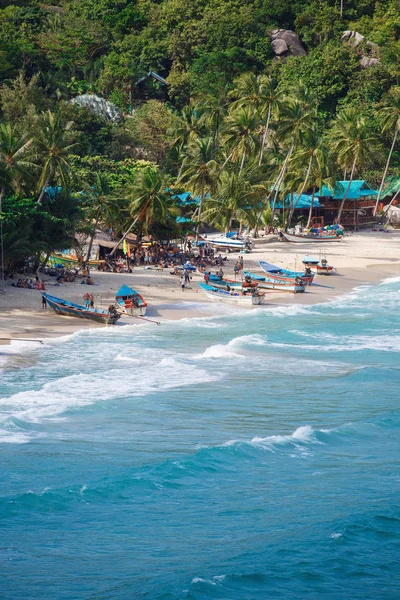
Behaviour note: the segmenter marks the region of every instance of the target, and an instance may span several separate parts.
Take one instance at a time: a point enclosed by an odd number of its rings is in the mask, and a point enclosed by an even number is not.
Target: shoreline
[[[350,293],[356,288],[365,285],[376,285],[389,277],[400,275],[400,261],[397,256],[398,235],[377,236],[369,232],[349,237],[343,245],[335,243],[335,248],[324,249],[323,256],[327,256],[329,263],[337,268],[337,273],[329,276],[320,275],[315,277],[315,282],[302,295],[279,291],[266,292],[265,307],[321,304]],[[202,274],[194,273],[190,289],[181,292],[179,278],[170,274],[168,268],[162,272],[142,267],[135,267],[133,274],[125,274],[93,272],[94,286],[89,289],[95,295],[95,306],[107,306],[115,300],[115,293],[123,283],[139,290],[149,304],[145,319],[164,322],[190,318],[209,317],[228,314],[227,308],[247,312],[252,308],[243,308],[207,300],[197,283],[203,280]],[[10,345],[10,338],[16,339],[41,340],[69,335],[77,331],[105,327],[87,320],[58,315],[49,308],[41,310],[41,291],[18,288],[3,284],[0,288],[0,345]],[[254,250],[248,255],[244,255],[245,269],[260,272],[257,260],[267,260],[281,266],[299,270],[302,256],[306,254],[322,255],[320,249],[310,248],[311,243],[299,249],[297,244],[286,244],[272,240],[256,240]],[[78,281],[57,286],[50,280],[47,285],[47,291],[51,294],[78,302],[88,288]],[[228,255],[223,267],[226,277],[233,278],[233,268],[238,255],[234,253]],[[147,323],[133,317],[123,316],[115,327]],[[354,256],[354,249],[359,256]]]

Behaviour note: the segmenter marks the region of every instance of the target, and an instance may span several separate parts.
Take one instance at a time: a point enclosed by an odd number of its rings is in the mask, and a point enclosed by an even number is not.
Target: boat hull
[[[62,299],[43,294],[43,296],[50,308],[52,308],[57,314],[85,319],[104,324],[115,324],[120,317],[120,314],[111,315],[105,311],[100,311],[93,309],[89,309],[84,306],[76,305],[67,302]]]
[[[248,276],[255,282],[258,284],[258,289],[264,289],[269,290],[282,291],[294,293],[301,293],[305,292],[306,288],[306,283],[297,283],[294,281],[281,280],[274,278],[266,276],[265,277],[257,276],[254,274],[247,271],[243,273]]]
[[[230,292],[210,286],[203,284],[199,284],[202,289],[205,293],[208,298],[213,301],[239,305],[249,307],[263,304],[264,296],[263,294],[254,295],[250,294],[244,294],[240,292]]]
[[[295,243],[310,243],[308,242],[316,243],[339,242],[341,241],[343,236],[335,236],[337,235],[329,236],[319,236],[296,234],[290,234],[286,232],[280,231],[280,232],[287,241]]]
[[[285,283],[285,282],[294,284],[298,282],[306,285],[310,285],[313,281],[315,274],[313,273],[306,274],[305,272],[296,271],[292,271],[285,269],[281,269],[263,261],[258,261],[261,268],[266,274],[267,278],[271,280],[275,280],[280,282]]]

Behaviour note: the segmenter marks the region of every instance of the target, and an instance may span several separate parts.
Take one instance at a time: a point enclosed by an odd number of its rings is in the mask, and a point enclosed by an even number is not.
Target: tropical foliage
[[[43,4],[35,0],[0,3],[0,223],[3,230],[3,261],[7,270],[15,269],[28,259],[38,265],[51,251],[72,246],[76,231],[85,231],[92,241],[96,226],[111,228],[119,237],[133,231],[136,235],[179,235],[176,219],[178,212],[197,221],[197,234],[203,221],[225,230],[233,225],[254,227],[273,222],[277,203],[287,198],[286,226],[293,221],[299,196],[306,192],[313,198],[322,185],[332,186],[336,178],[351,180],[368,173],[368,181],[380,189],[377,205],[388,178],[400,171],[399,137],[400,25],[398,1],[350,0],[344,3],[312,0],[204,0],[195,3],[184,0],[60,0]],[[276,59],[269,39],[273,29],[296,30],[305,49],[305,55]],[[120,119],[75,101],[81,94],[94,94],[120,109]],[[357,31],[369,41],[357,46],[340,41],[344,30]],[[188,190],[199,204],[180,209],[174,194]],[[359,62],[362,56],[373,59],[367,69]]]

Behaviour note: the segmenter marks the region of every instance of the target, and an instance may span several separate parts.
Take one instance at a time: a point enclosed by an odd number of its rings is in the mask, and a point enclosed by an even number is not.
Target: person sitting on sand
[[[94,285],[94,284],[89,274],[86,278],[86,284],[89,285]]]

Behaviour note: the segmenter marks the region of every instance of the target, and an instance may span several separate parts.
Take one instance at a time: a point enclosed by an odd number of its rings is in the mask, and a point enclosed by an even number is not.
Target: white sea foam
[[[332,334],[321,332],[314,333],[295,330],[289,332],[301,337],[320,341],[322,344],[308,344],[272,343],[271,346],[285,348],[303,348],[310,351],[329,352],[354,352],[366,350],[375,350],[381,352],[396,352],[400,351],[400,335],[396,335],[391,332],[382,332],[378,335],[362,335],[348,336],[344,335],[336,336]]]
[[[172,389],[203,382],[216,380],[221,376],[216,373],[211,374],[192,365],[185,364],[172,358],[167,357],[161,361],[158,368],[152,367],[151,371],[146,368],[124,369],[121,373],[120,369],[109,370],[103,373],[80,374],[63,377],[45,384],[38,390],[28,390],[0,399],[0,410],[1,420],[4,424],[11,417],[15,417],[24,422],[39,423],[56,418],[67,410],[81,408],[96,402],[103,402],[121,397],[145,396],[157,391]],[[3,434],[4,441],[9,440],[11,435],[16,436],[16,440],[26,441],[25,436],[31,436],[30,432],[12,432],[5,430]]]
[[[339,539],[344,536],[342,535],[344,534],[336,532],[338,533],[332,533],[329,537],[332,539]]]
[[[246,335],[235,337],[226,344],[217,344],[209,347],[201,354],[193,356],[195,358],[243,358],[244,356],[243,351],[246,346],[265,346],[267,343],[266,339],[262,336],[258,334],[253,334],[249,335]]]
[[[288,435],[277,435],[269,436],[264,438],[260,437],[254,437],[251,441],[252,444],[264,445],[280,445],[285,444],[289,442],[302,442],[307,443],[311,442],[315,443],[317,442],[313,428],[309,425],[305,425],[297,428],[292,434]]]
[[[383,280],[379,285],[385,285],[395,283],[400,283],[400,276],[393,276]]]

